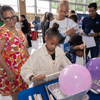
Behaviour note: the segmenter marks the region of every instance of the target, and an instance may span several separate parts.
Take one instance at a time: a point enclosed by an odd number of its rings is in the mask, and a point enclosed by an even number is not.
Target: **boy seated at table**
[[[71,62],[72,63],[76,63],[76,57],[79,56],[77,57],[82,57],[84,53],[84,49],[86,49],[86,45],[84,45],[84,42],[82,40],[82,36],[80,35],[75,35],[70,39],[69,43],[64,44],[64,51],[66,55],[66,56]],[[86,57],[86,64],[88,62],[90,58],[87,56]]]

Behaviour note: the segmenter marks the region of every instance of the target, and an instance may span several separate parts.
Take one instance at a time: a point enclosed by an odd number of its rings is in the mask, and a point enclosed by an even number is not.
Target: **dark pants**
[[[99,54],[99,41],[96,41],[96,46],[95,47],[87,48],[86,50],[86,54],[87,56],[90,49],[91,53],[91,58],[97,57]]]
[[[32,47],[30,34],[28,35],[27,36],[28,46],[31,47]]]
[[[43,43],[47,42],[45,41],[45,37],[43,37]]]

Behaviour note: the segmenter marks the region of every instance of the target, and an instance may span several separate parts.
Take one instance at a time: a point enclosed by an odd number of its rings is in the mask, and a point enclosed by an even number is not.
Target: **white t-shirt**
[[[76,26],[76,23],[72,20],[68,18],[63,19],[65,20],[60,21],[56,19],[52,20],[50,23],[49,27],[52,27],[53,26],[53,22],[54,24],[55,22],[59,24],[59,30],[61,34],[63,34],[69,30]]]
[[[56,19],[52,20],[50,23],[49,28],[51,28],[55,22],[59,24],[59,28],[58,29],[60,32],[60,34],[65,34],[66,36],[64,43],[67,43],[70,39],[70,37],[64,32],[66,32],[71,29],[75,27],[76,25],[76,23],[72,20],[68,18],[63,19],[65,20],[60,21]],[[59,44],[58,46],[64,50],[64,44]]]
[[[73,28],[76,29],[76,33],[80,33],[79,25],[80,24],[76,23],[76,26]]]

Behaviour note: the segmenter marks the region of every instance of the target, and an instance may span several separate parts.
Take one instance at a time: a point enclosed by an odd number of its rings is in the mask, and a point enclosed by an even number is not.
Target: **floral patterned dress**
[[[28,86],[24,81],[20,75],[21,66],[26,62],[27,58],[27,52],[25,48],[26,44],[26,40],[27,41],[24,35],[20,29],[16,28],[17,30],[20,34],[17,36],[12,32],[9,30],[4,26],[0,27],[4,30],[1,32],[0,33],[0,40],[5,39],[5,45],[3,50],[2,55],[5,60],[5,61],[10,68],[15,74],[16,81],[10,82],[8,81],[6,72],[2,66],[0,66],[0,94],[2,94],[2,96],[8,96],[14,94],[12,93],[16,93],[20,92],[20,91],[28,88]]]

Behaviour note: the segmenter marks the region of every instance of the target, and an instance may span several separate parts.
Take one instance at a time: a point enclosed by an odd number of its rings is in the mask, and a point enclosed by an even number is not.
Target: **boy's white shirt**
[[[55,19],[50,22],[50,26],[48,27],[52,27],[53,26],[53,22],[54,24],[55,22],[59,24],[59,30],[61,34],[63,34],[69,30],[73,28],[77,25],[74,21],[68,18],[63,19],[65,20],[60,21],[56,19]]]
[[[56,72],[61,71],[62,66],[63,68],[66,67],[66,66],[71,64],[71,63],[67,57],[66,58],[65,54],[62,49],[57,46],[55,50],[55,64],[53,64],[53,62],[52,58],[50,54],[49,55],[45,46],[45,44],[43,44],[43,46],[39,49],[34,52],[29,58],[26,62],[21,68],[21,72],[20,73],[22,77],[26,83],[30,84],[32,83],[29,79],[29,78],[31,75],[35,75],[35,76],[39,74],[44,74],[48,75]],[[58,78],[58,75],[54,75],[56,76],[49,77],[44,80],[45,81],[34,82],[33,86],[39,85],[45,83],[45,82],[53,80]]]

